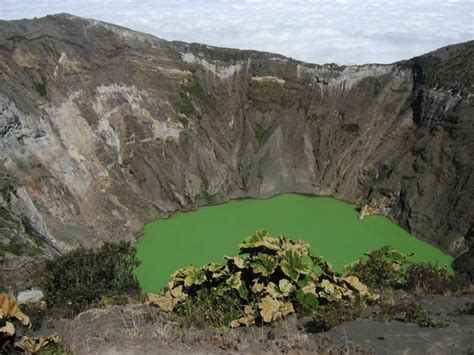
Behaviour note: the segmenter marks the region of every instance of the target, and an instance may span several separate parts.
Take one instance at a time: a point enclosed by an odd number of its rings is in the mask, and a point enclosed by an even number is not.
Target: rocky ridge
[[[473,276],[471,240],[474,218],[471,207],[474,200],[473,41],[447,47],[411,60],[386,65],[372,64],[357,66],[313,65],[270,53],[245,51],[169,41],[101,22],[63,14],[32,20],[0,21],[0,242],[2,246],[0,273],[12,280],[24,280],[35,260],[81,245],[95,246],[106,240],[136,238],[145,222],[182,210],[242,197],[266,197],[285,192],[332,196],[364,206],[378,199],[390,202],[382,212],[414,234],[459,257],[454,265]],[[14,287],[15,281],[5,281],[7,288]]]

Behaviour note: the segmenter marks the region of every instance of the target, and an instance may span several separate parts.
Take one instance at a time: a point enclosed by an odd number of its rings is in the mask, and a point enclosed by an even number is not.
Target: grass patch
[[[181,316],[181,321],[185,327],[193,326],[200,328],[210,325],[217,328],[227,327],[233,320],[242,317],[244,314],[242,303],[237,292],[233,291],[227,291],[223,289],[213,288],[198,290],[195,295],[186,299],[185,302],[177,307],[177,314]]]

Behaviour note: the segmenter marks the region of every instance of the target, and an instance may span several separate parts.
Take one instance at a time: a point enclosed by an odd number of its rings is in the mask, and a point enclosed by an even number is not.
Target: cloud
[[[260,50],[279,53],[298,59],[317,63],[334,62],[340,64],[375,62],[386,63],[409,58],[448,44],[474,39],[474,1],[409,0],[405,1],[388,0],[370,1],[344,0],[190,0],[103,0],[62,0],[0,0],[0,19],[10,19],[39,17],[49,14],[64,12],[105,21],[153,34],[164,39],[203,43],[220,46]]]

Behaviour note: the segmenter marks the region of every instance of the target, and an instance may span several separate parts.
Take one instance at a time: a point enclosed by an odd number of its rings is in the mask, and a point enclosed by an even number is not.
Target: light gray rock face
[[[361,205],[383,194],[394,202],[387,210],[387,215],[408,230],[455,255],[467,249],[463,238],[474,223],[472,209],[474,187],[473,106],[471,62],[462,62],[473,55],[473,42],[451,46],[415,60],[387,65],[340,66],[307,64],[273,54],[167,41],[116,26],[66,15],[57,15],[35,20],[0,21],[0,146],[1,172],[11,177],[2,207],[18,221],[17,228],[9,227],[12,234],[36,235],[43,251],[63,251],[80,244],[94,246],[104,240],[121,239],[134,240],[145,222],[167,216],[172,212],[241,197],[265,197],[284,192],[329,195]]]

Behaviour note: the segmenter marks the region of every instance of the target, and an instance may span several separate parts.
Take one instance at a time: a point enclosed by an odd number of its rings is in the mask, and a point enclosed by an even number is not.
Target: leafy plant
[[[16,333],[16,329],[13,322],[16,321],[22,325],[30,328],[32,324],[29,317],[24,313],[22,311],[17,301],[6,294],[0,294],[0,348],[2,352],[10,353],[14,353],[15,349],[30,354],[36,354],[42,349],[50,344],[55,344],[59,342],[59,337],[54,335],[46,337],[42,336],[35,338],[24,336],[18,341],[15,341]]]
[[[15,343],[15,348],[23,351],[28,354],[36,354],[42,349],[52,344],[57,344],[60,340],[58,336],[54,335],[52,336],[47,336],[31,337],[23,336],[20,341]]]
[[[254,260],[251,264],[252,269],[254,273],[261,274],[265,277],[269,277],[275,270],[278,265],[276,260],[270,256],[262,253],[258,253]]]
[[[176,311],[189,315],[191,310],[197,310],[200,314],[202,305],[218,307],[220,316],[210,322],[212,324],[225,324],[231,326],[248,325],[258,322],[269,323],[280,319],[294,312],[296,306],[309,309],[336,301],[350,304],[359,300],[375,300],[377,296],[369,292],[367,287],[355,276],[339,277],[328,263],[312,255],[309,244],[303,241],[295,242],[283,236],[272,237],[265,230],[260,230],[249,236],[239,245],[241,256],[225,257],[223,263],[211,263],[203,267],[189,266],[176,271],[168,284],[160,294],[148,294],[147,298],[150,303],[155,304],[165,311]],[[229,321],[229,314],[234,317]]]
[[[21,322],[25,326],[30,327],[31,323],[30,319],[27,315],[22,312],[18,303],[15,299],[11,297],[6,294],[0,294],[0,319],[3,319],[7,321],[6,329],[12,329],[12,327],[8,325],[8,320],[12,320],[15,319]]]
[[[140,264],[135,255],[135,248],[125,241],[117,244],[106,243],[97,250],[79,248],[73,251],[66,253],[46,262],[38,285],[43,290],[48,308],[54,308],[61,316],[72,316],[84,310],[89,306],[96,305],[105,300],[109,301],[124,296],[136,299],[140,294],[140,288],[137,280],[133,273],[134,269]]]
[[[303,255],[302,255],[296,250],[289,248],[281,252],[281,260],[280,265],[282,272],[292,280],[296,282],[300,279],[301,275],[307,275],[311,270],[312,265],[303,259]]]

